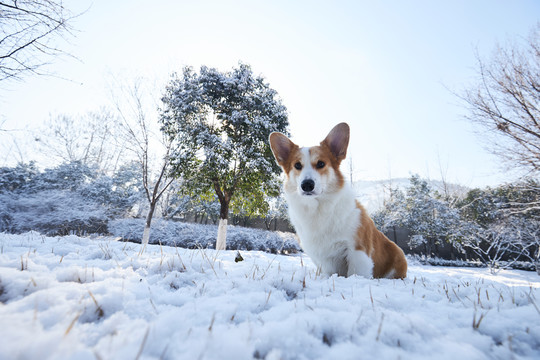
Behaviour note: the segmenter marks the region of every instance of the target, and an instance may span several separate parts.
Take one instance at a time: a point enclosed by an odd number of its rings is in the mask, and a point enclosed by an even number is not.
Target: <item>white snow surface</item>
[[[111,238],[48,237],[32,232],[20,235],[0,234],[0,359],[361,359],[540,359],[540,278],[536,273],[510,270],[492,276],[487,269],[435,267],[410,264],[408,278],[404,280],[376,280],[359,277],[321,277],[306,254],[290,256],[242,251],[243,261],[235,262],[236,251],[192,250],[148,244],[142,256],[140,244],[119,242]]]

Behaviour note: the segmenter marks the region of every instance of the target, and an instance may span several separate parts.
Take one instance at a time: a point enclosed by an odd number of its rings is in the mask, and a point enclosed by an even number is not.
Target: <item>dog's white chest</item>
[[[356,207],[354,197],[344,196],[325,201],[300,198],[294,195],[288,197],[290,218],[299,236],[303,250],[323,272],[329,275],[335,273],[344,276],[351,275],[351,262],[356,262],[355,238],[357,230],[360,225],[360,210]],[[367,261],[371,262],[366,254]],[[358,273],[355,269],[352,273]]]

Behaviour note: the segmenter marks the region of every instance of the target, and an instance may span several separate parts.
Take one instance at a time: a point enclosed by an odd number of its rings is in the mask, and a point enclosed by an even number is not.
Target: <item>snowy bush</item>
[[[33,230],[50,235],[100,233],[106,233],[108,219],[114,216],[125,216],[140,201],[142,194],[138,180],[134,175],[133,166],[124,166],[112,176],[100,175],[81,162],[70,162],[39,172],[34,163],[20,164],[12,168],[0,168],[0,231],[14,233],[18,233]]]
[[[133,164],[121,167],[113,176],[102,175],[89,182],[80,185],[76,190],[79,194],[89,201],[94,202],[103,206],[107,209],[110,216],[124,216],[138,205],[144,203],[142,185],[139,177],[134,173]]]
[[[21,163],[14,167],[4,167],[0,168],[0,193],[19,192],[27,190],[27,185],[33,180],[38,173],[38,170],[34,162],[32,162],[27,164]]]
[[[150,244],[159,244],[189,248],[215,248],[217,230],[217,226],[168,221],[160,219],[153,224],[150,239]],[[229,226],[228,235],[227,250],[256,250],[274,253],[295,253],[301,251],[295,236],[291,233],[272,232],[258,229],[252,229],[234,226]],[[129,241],[140,242],[144,227],[144,219],[117,219],[109,222],[109,233]]]
[[[73,162],[63,163],[54,168],[46,169],[42,172],[38,173],[28,184],[29,190],[34,192],[39,191],[55,189],[62,190],[69,190],[74,191],[81,187],[84,184],[89,183],[96,179],[97,175],[96,171],[79,161],[75,161]]]
[[[0,209],[0,232],[20,233],[34,230],[49,235],[63,235],[71,233],[83,234],[90,233],[107,233],[107,215],[103,208],[94,203],[85,201],[82,197],[69,191],[53,190],[48,190],[30,194],[0,194],[0,201],[3,205]]]
[[[460,225],[461,235],[456,242],[456,246],[461,246],[464,250],[468,250],[489,266],[493,272],[506,267],[514,267],[514,263],[522,261],[528,261],[532,264],[539,264],[540,250],[540,209],[536,206],[540,201],[540,187],[536,181],[528,179],[518,183],[502,185],[495,188],[475,189],[470,191],[459,205],[463,220]]]

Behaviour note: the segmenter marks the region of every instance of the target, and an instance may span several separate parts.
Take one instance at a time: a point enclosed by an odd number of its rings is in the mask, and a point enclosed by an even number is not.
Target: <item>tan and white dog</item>
[[[269,138],[270,146],[277,162],[282,168],[286,176],[284,183],[284,195],[288,204],[290,219],[298,234],[302,248],[324,274],[330,275],[336,273],[341,276],[348,276],[356,274],[369,278],[406,278],[407,262],[402,250],[377,229],[364,208],[355,198],[354,192],[340,171],[340,163],[345,159],[349,140],[349,126],[345,123],[340,123],[332,129],[326,138],[317,146],[301,148],[281,133],[273,132]]]

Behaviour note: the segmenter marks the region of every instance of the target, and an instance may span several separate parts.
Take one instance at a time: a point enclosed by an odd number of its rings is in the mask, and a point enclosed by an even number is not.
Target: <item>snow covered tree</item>
[[[496,273],[499,269],[512,266],[518,261],[528,261],[540,268],[540,205],[540,187],[537,181],[532,179],[512,184],[506,184],[494,188],[472,189],[464,197],[448,194],[442,195],[432,189],[429,183],[415,175],[410,180],[410,186],[404,191],[391,188],[382,208],[374,214],[373,218],[379,228],[386,231],[394,226],[406,228],[411,234],[409,245],[415,247],[422,246],[427,254],[437,254],[434,250],[442,240],[452,244],[453,249],[460,250],[457,254],[469,259],[478,259]]]
[[[273,227],[275,231],[277,227],[278,220],[282,220],[289,221],[288,214],[288,207],[285,199],[282,192],[276,197],[268,198],[267,201],[269,207],[264,219],[267,231],[272,229],[272,222],[274,225]]]
[[[411,184],[407,191],[406,207],[408,212],[408,217],[406,221],[407,226],[414,234],[423,236],[430,249],[430,244],[435,243],[443,239],[448,240],[454,233],[459,223],[459,212],[455,209],[451,208],[448,203],[440,199],[437,193],[433,191],[426,181],[419,178],[416,174],[410,178]]]
[[[487,226],[494,223],[506,221],[512,218],[522,218],[531,221],[540,221],[540,184],[535,179],[528,179],[511,184],[506,184],[493,188],[488,187],[484,189],[474,189],[468,192],[467,196],[458,204],[462,212],[465,217],[483,226]]]
[[[241,64],[230,72],[223,72],[203,66],[198,74],[190,67],[184,68],[182,75],[174,75],[166,89],[161,117],[162,130],[174,143],[170,158],[174,173],[185,181],[185,191],[189,193],[207,194],[213,192],[217,195],[220,203],[220,218],[216,249],[226,249],[226,232],[231,200],[236,196],[250,198],[254,192],[279,193],[274,178],[279,172],[267,143],[268,136],[272,131],[286,132],[288,124],[287,113],[276,93],[261,76],[254,76],[249,65]]]
[[[385,200],[383,208],[374,214],[374,221],[384,232],[395,226],[405,228],[410,231],[409,245],[412,249],[423,245],[428,256],[433,254],[436,247],[442,241],[451,242],[460,232],[459,228],[461,220],[459,210],[452,205],[453,201],[449,199],[444,199],[438,192],[433,190],[427,181],[422,179],[417,175],[413,175],[410,179],[410,184],[405,192],[395,188],[390,188],[389,197]]]
[[[34,164],[20,164],[12,168],[0,168],[0,231],[16,232],[34,230],[50,234],[56,234],[74,232],[82,233],[93,232],[106,232],[108,220],[113,217],[124,216],[143,202],[143,189],[140,177],[136,176],[132,164],[128,164],[119,168],[112,176],[100,174],[80,162],[72,162],[39,171]]]
[[[470,250],[483,263],[487,265],[493,275],[502,269],[507,268],[511,268],[521,257],[526,255],[531,245],[527,243],[521,228],[518,224],[511,221],[512,222],[498,222],[483,226],[473,222],[468,223],[464,222],[461,224],[462,228],[461,235],[458,240],[454,244],[463,251]]]
[[[405,206],[406,216],[404,222],[405,226],[416,236],[410,240],[413,247],[416,241],[425,244],[427,253],[431,253],[434,245],[438,244],[441,240],[449,242],[459,229],[460,217],[458,209],[452,207],[448,201],[443,200],[439,194],[431,188],[427,181],[422,179],[417,175],[410,177],[410,185],[407,190],[405,200]]]
[[[0,197],[0,231],[19,232],[33,230],[39,231],[49,234],[65,234],[71,232],[106,231],[107,210],[91,199],[83,196],[79,193],[79,189],[95,180],[94,172],[79,162],[64,164],[39,172],[32,163],[28,165],[21,164],[12,169],[6,168],[0,169],[0,175],[7,175],[1,182]]]
[[[8,167],[0,167],[0,193],[11,192],[15,193],[25,191],[30,183],[36,177],[39,172],[34,162],[27,163],[20,163],[16,166],[12,168]]]
[[[384,199],[383,206],[372,215],[374,221],[378,229],[385,232],[394,227],[405,227],[405,220],[407,216],[405,197],[403,191],[396,187],[389,186],[386,190],[387,192]]]
[[[534,264],[539,275],[540,275],[540,221],[537,219],[530,219],[520,216],[516,216],[510,224],[511,234],[513,237],[514,242],[518,250],[516,260],[521,256]]]
[[[53,168],[47,168],[37,176],[33,180],[29,185],[28,191],[38,191],[55,189],[75,191],[80,188],[83,184],[92,182],[98,177],[98,173],[96,171],[80,161],[69,162],[63,163]]]
[[[540,201],[540,188],[535,180],[530,179],[518,183],[501,185],[495,188],[475,189],[471,190],[459,205],[463,220],[461,227],[462,236],[456,241],[456,245],[470,250],[475,254],[495,272],[501,268],[510,266],[518,260],[527,259],[539,268],[540,246],[540,209],[538,205]]]
[[[137,163],[133,162],[121,166],[112,176],[102,175],[79,187],[77,191],[83,198],[101,205],[105,207],[111,216],[125,216],[135,208],[140,208],[141,203],[145,202],[144,195],[144,190],[139,173],[139,168]]]

